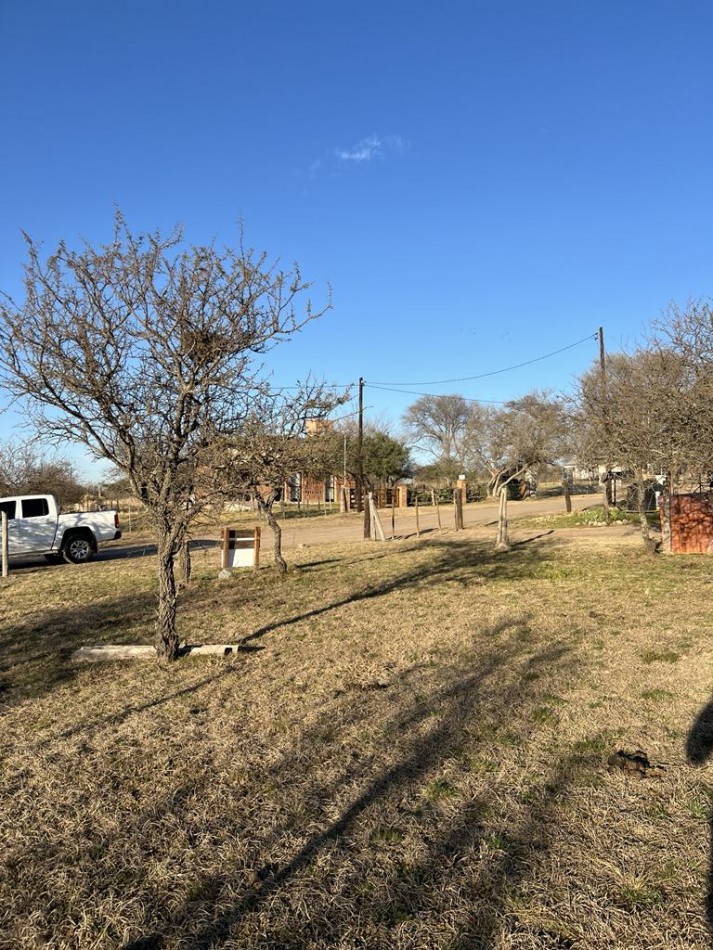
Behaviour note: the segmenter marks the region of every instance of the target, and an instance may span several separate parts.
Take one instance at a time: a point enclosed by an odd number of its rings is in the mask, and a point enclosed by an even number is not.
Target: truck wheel
[[[94,549],[90,540],[86,536],[78,535],[70,538],[65,544],[62,550],[63,555],[66,560],[72,563],[83,563],[89,561],[94,556]]]

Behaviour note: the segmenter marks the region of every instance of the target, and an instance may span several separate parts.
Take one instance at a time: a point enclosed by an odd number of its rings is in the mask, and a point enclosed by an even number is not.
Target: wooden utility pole
[[[340,511],[343,513],[347,512],[349,508],[347,500],[347,436],[345,432],[343,439],[343,476],[342,487],[340,493]]]
[[[604,338],[603,327],[600,327],[598,332],[599,338],[600,382],[600,395],[602,410],[602,419],[604,432],[606,452],[605,457],[605,476],[603,496],[603,502],[606,521],[609,522],[610,486],[608,478],[611,467],[611,460],[609,454],[609,443],[610,431],[608,415],[607,383]]]
[[[598,331],[599,341],[600,374],[602,386],[602,392],[606,394],[606,371],[605,352],[603,328],[601,326]]]
[[[2,571],[2,578],[8,577],[9,563],[9,550],[8,527],[8,519],[7,514],[4,510],[1,514],[1,549]]]
[[[357,512],[363,511],[363,397],[364,379],[360,377],[359,381],[358,398],[358,447],[357,470]]]

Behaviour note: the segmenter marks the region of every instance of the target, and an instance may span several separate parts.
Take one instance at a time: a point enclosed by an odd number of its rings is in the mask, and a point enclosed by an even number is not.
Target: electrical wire
[[[573,343],[539,357],[497,370],[467,377],[433,381],[409,382],[379,382],[371,385],[375,387],[402,386],[422,386],[441,385],[472,381],[497,375],[537,363],[571,349],[593,339],[598,339],[598,331]]]
[[[396,388],[364,382],[364,388],[377,390],[386,392],[401,393],[414,396],[424,396],[428,397],[437,396],[438,394]],[[513,400],[501,400],[481,399],[458,396],[466,402],[493,404],[494,405],[504,405]]]

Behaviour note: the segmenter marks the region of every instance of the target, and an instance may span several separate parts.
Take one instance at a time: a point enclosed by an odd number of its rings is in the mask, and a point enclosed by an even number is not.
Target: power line
[[[439,395],[433,393],[421,392],[396,388],[392,388],[384,385],[377,385],[365,382],[363,387],[386,392],[403,393],[408,395],[423,396],[429,397]],[[504,405],[513,400],[498,400],[480,399],[458,396],[462,399],[467,402],[492,404],[497,405]]]
[[[332,423],[336,423],[355,417],[359,415],[359,410],[354,410],[356,411],[333,417],[328,417],[328,421]],[[370,410],[374,409],[376,407],[372,405],[368,405],[363,407],[363,411]]]
[[[573,343],[539,357],[497,370],[467,377],[433,381],[409,382],[387,382],[371,384],[374,389],[380,386],[423,386],[440,385],[472,381],[501,374],[539,362],[564,352],[592,339],[599,339],[599,331]]]

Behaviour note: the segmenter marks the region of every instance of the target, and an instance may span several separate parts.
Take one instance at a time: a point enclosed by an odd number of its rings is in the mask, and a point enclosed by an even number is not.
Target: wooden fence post
[[[464,530],[462,499],[462,495],[460,489],[455,489],[453,498],[454,502],[454,508],[455,530]]]
[[[2,578],[8,577],[9,567],[9,550],[8,527],[8,519],[7,514],[4,510],[1,514],[1,548],[2,570]]]
[[[370,510],[371,528],[371,539],[384,541],[386,540],[381,521],[372,492],[368,494],[368,506]]]
[[[440,509],[439,503],[437,499],[435,490],[433,488],[431,491],[432,498],[432,502],[436,509],[439,534],[442,535],[442,527]]]
[[[566,513],[569,514],[572,512],[572,505],[570,489],[569,474],[564,472],[562,480],[563,493],[565,504]]]
[[[419,510],[418,495],[418,491],[416,491],[415,496],[415,506],[416,528],[416,537],[420,538]]]

